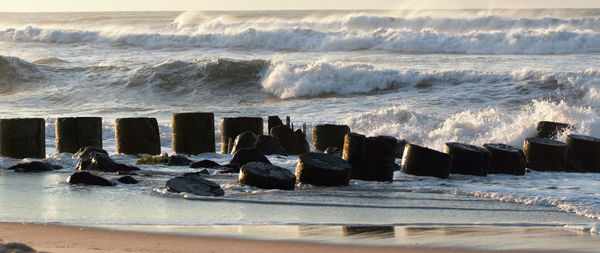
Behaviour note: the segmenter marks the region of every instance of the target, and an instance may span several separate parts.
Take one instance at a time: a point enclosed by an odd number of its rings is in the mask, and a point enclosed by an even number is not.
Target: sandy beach
[[[2,243],[20,242],[32,247],[38,251],[47,252],[76,252],[80,253],[91,252],[243,252],[247,253],[262,252],[285,252],[289,253],[302,252],[327,252],[331,253],[342,252],[414,252],[418,253],[425,252],[431,253],[444,252],[499,252],[497,251],[484,251],[448,248],[414,247],[405,247],[401,246],[389,247],[323,244],[287,241],[265,241],[210,237],[172,235],[153,233],[129,232],[79,227],[44,224],[0,223],[0,231]],[[521,252],[536,252],[534,251],[501,251],[514,253]]]

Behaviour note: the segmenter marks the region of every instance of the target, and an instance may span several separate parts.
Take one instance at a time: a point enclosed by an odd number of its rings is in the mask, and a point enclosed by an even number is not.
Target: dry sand
[[[481,251],[457,249],[424,248],[418,248],[402,246],[390,247],[383,247],[323,244],[286,241],[261,241],[241,239],[203,237],[197,236],[186,236],[151,233],[118,231],[68,226],[43,224],[0,223],[0,237],[2,243],[17,242],[24,243],[39,251],[50,252],[75,252],[79,253],[92,252],[241,252],[245,253],[264,252],[281,252],[290,253],[323,252],[332,253],[341,252],[345,253],[354,252],[413,252],[417,253],[458,252],[498,252],[496,251]],[[504,251],[508,252],[528,252],[526,251]]]

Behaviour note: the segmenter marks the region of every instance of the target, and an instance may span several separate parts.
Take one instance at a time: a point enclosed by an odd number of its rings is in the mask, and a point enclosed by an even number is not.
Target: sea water
[[[172,113],[200,111],[214,112],[218,151],[220,147],[220,117],[289,115],[296,127],[306,122],[309,128],[318,123],[345,123],[355,132],[371,136],[388,135],[442,151],[445,142],[455,141],[478,145],[495,141],[521,147],[525,138],[535,135],[536,122],[543,120],[563,122],[576,126],[557,138],[563,141],[567,134],[575,133],[600,137],[600,9],[570,10],[310,11],[39,13],[0,13],[0,117],[45,117],[48,160],[65,168],[54,173],[23,175],[5,169],[21,160],[0,157],[0,217],[2,221],[53,222],[64,224],[153,228],[244,225],[291,226],[472,226],[557,227],[597,233],[600,216],[600,175],[594,174],[531,171],[524,176],[492,175],[485,177],[451,175],[449,180],[411,176],[396,171],[392,184],[352,180],[349,187],[325,187],[299,186],[296,191],[265,190],[237,184],[237,174],[227,175],[210,170],[211,179],[221,184],[227,194],[221,198],[204,198],[188,194],[176,194],[165,191],[165,181],[182,173],[197,170],[181,167],[143,166],[140,185],[120,185],[112,188],[73,186],[64,183],[78,161],[69,154],[55,154],[53,123],[56,117],[81,116],[102,116],[104,121],[104,146],[117,161],[133,164],[138,157],[114,154],[113,119],[121,117],[156,117],[160,125],[162,151],[170,153],[170,117]],[[268,156],[272,162],[294,172],[297,157]],[[192,160],[210,159],[226,164],[230,155],[200,154]],[[113,180],[115,175],[101,174]]]

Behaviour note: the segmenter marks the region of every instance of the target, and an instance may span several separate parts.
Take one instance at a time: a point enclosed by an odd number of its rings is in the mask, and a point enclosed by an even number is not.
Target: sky
[[[37,12],[60,11],[153,11],[176,10],[267,10],[302,9],[437,9],[488,8],[600,8],[600,0],[223,0],[219,1],[213,0],[0,0],[0,12]]]

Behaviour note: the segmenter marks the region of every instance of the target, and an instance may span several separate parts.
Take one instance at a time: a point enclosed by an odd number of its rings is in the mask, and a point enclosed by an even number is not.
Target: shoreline
[[[187,235],[152,232],[129,231],[66,225],[0,222],[0,242],[5,244],[12,242],[24,243],[40,252],[145,252],[242,252],[246,253],[261,252],[287,252],[285,253],[322,252],[334,253],[341,252],[373,252],[377,253],[392,252],[439,253],[443,252],[466,253],[472,253],[479,252],[483,253],[494,252],[521,253],[538,252],[558,252],[560,251],[536,250],[484,250],[450,247],[433,247],[425,245],[411,246],[375,246],[340,244],[317,242],[310,242],[294,240],[263,240],[229,237]]]

